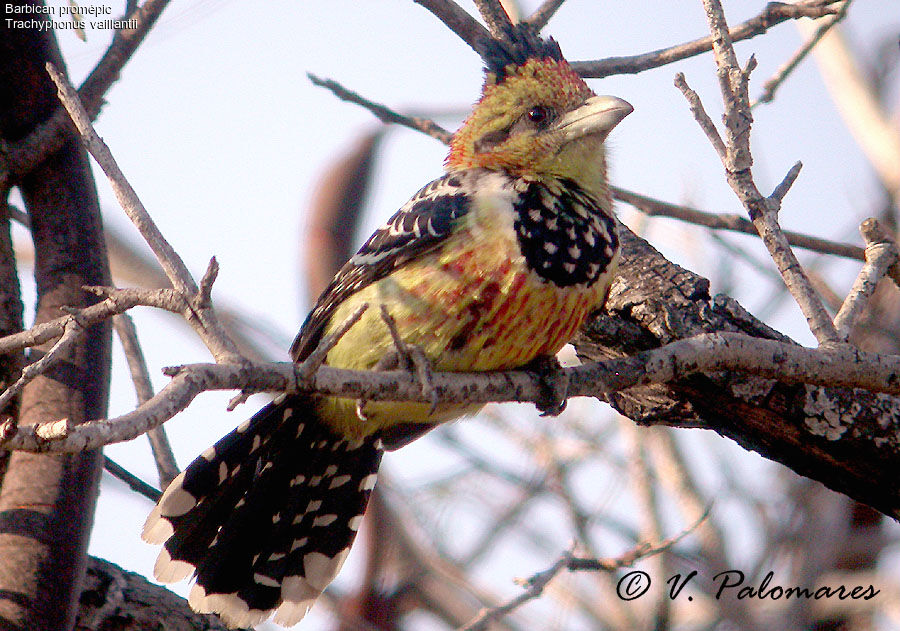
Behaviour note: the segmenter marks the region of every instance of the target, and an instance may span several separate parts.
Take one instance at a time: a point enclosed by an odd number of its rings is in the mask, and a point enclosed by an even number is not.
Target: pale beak
[[[595,96],[588,99],[577,108],[567,113],[559,119],[553,127],[554,129],[565,133],[567,142],[587,135],[597,135],[604,139],[614,127],[633,111],[633,107],[623,99],[611,96]]]

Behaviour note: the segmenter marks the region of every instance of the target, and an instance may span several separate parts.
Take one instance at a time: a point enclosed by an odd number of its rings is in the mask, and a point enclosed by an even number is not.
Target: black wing
[[[329,285],[322,293],[301,328],[291,347],[291,355],[295,362],[303,361],[316,347],[329,320],[337,307],[348,297],[366,286],[383,278],[400,266],[434,248],[451,233],[455,224],[469,211],[471,198],[468,192],[472,189],[464,184],[465,177],[460,174],[448,174],[425,186],[372,235],[353,257],[339,270]]]

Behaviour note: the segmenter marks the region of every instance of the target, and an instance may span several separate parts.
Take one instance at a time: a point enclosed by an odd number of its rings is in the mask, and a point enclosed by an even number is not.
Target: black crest
[[[519,23],[514,25],[506,25],[500,38],[493,39],[486,44],[483,56],[486,66],[486,72],[495,76],[494,82],[499,83],[505,79],[507,66],[520,66],[530,59],[543,59],[548,58],[560,61],[564,59],[558,43],[552,38],[542,39],[533,27],[526,23]]]

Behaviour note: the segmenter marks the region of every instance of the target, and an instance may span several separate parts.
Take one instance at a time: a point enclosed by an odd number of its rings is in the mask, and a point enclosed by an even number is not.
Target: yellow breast
[[[511,215],[485,205],[467,215],[464,225],[436,251],[411,262],[351,297],[336,310],[330,325],[342,322],[363,302],[370,308],[329,354],[327,364],[338,367],[363,370],[373,368],[385,353],[393,350],[393,342],[380,314],[382,304],[386,306],[405,342],[421,347],[438,371],[480,371],[510,369],[522,366],[539,355],[554,355],[573,337],[591,311],[603,303],[614,266],[597,282],[589,286],[557,287],[527,268],[516,241]],[[357,419],[354,400],[327,398],[320,403],[322,416],[348,434],[362,436],[397,423],[442,422],[481,407],[441,406],[429,417],[429,405],[388,402],[369,403],[366,408],[367,421]]]

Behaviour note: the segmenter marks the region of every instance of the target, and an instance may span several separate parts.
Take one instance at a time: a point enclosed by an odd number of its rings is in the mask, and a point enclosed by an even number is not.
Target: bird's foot
[[[534,375],[542,394],[534,403],[543,416],[557,416],[566,408],[569,383],[568,373],[565,372],[555,356],[543,355],[536,357],[523,368]]]

